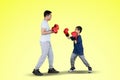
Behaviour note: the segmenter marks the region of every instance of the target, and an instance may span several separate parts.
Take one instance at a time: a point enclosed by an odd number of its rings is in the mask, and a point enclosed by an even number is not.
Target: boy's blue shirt
[[[80,55],[84,55],[83,52],[83,47],[81,35],[80,34],[77,38],[77,43],[74,42],[74,46],[73,53]]]

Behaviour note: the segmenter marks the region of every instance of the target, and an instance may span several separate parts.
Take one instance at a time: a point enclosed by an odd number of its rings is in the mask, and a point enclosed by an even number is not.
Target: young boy
[[[68,38],[73,40],[74,42],[74,47],[73,52],[71,56],[70,63],[71,61],[71,67],[69,71],[69,72],[73,72],[75,69],[75,65],[74,67],[76,57],[79,56],[79,57],[86,66],[87,68],[88,66],[88,72],[91,73],[92,71],[92,69],[87,61],[84,56],[83,46],[82,43],[82,39],[80,34],[82,31],[82,27],[81,26],[77,26],[75,29],[75,31],[77,34],[77,38],[75,39],[74,37],[74,39],[70,37],[68,37]]]

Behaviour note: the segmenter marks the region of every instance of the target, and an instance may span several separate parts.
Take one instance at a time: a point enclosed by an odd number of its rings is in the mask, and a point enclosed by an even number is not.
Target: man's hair
[[[80,26],[75,27],[80,31],[81,34],[82,31],[82,27]]]
[[[47,10],[45,11],[44,12],[44,17],[45,17],[51,14],[52,12],[48,10]]]

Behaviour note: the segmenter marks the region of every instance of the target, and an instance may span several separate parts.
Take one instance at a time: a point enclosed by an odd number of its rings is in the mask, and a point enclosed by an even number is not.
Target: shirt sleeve
[[[46,29],[47,27],[47,23],[43,22],[42,21],[41,28],[42,28]]]

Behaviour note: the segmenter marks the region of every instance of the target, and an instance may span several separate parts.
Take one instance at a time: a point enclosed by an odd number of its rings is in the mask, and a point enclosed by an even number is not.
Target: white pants
[[[42,65],[48,55],[49,67],[49,68],[53,68],[53,60],[54,56],[53,58],[53,53],[52,49],[51,44],[48,40],[47,42],[40,42],[41,46],[42,53],[35,68],[35,69],[39,69]]]

